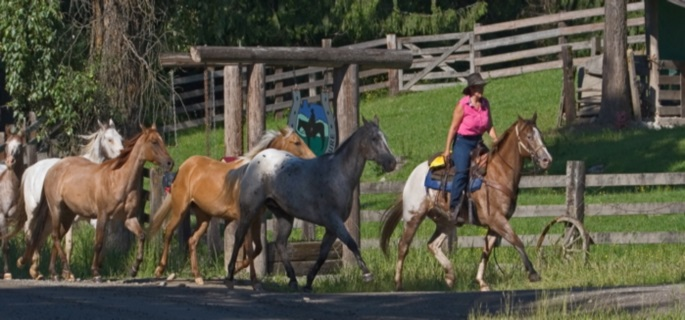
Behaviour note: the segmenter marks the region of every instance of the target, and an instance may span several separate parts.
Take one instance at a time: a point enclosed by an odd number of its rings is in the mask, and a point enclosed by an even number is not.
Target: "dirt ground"
[[[518,310],[535,310],[537,304],[543,303],[547,306],[566,305],[570,308],[576,307],[634,311],[646,309],[655,312],[670,310],[682,310],[685,305],[685,284],[601,289],[583,289],[541,293],[533,290],[506,292],[496,291],[484,293],[476,292],[406,292],[335,294],[319,294],[255,292],[250,287],[239,284],[233,291],[227,290],[220,281],[208,281],[205,286],[200,287],[189,281],[177,280],[167,282],[158,280],[145,280],[134,283],[119,281],[97,284],[87,281],[74,283],[25,280],[0,280],[0,319],[236,319],[465,319],[471,314],[495,313],[512,307]]]

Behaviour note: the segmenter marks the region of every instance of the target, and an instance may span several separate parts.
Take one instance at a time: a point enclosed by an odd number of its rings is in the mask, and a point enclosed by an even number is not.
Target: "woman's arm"
[[[457,129],[461,123],[464,114],[463,107],[457,102],[453,112],[452,119],[447,135],[445,148],[443,154],[443,156],[447,159],[449,158],[451,151],[452,143],[456,134]]]

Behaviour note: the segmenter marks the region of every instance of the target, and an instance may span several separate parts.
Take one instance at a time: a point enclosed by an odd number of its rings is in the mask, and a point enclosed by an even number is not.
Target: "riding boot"
[[[463,225],[465,222],[464,218],[459,216],[459,213],[464,201],[465,197],[465,193],[463,192],[462,192],[459,198],[458,204],[453,208],[452,208],[450,213],[449,214],[449,220],[451,221],[455,221],[455,223],[459,226]]]

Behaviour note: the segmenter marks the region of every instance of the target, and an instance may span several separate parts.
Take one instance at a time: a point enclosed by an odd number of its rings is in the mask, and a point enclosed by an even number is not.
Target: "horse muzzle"
[[[393,156],[389,156],[387,157],[383,157],[376,162],[382,167],[382,168],[384,172],[390,172],[394,170],[396,168],[397,162],[396,158]]]

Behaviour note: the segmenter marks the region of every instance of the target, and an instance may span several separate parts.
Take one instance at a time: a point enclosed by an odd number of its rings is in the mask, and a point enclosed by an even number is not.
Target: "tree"
[[[598,121],[603,124],[616,124],[620,118],[629,115],[631,111],[630,92],[626,59],[627,39],[627,5],[626,0],[605,0],[605,7],[604,52],[603,61],[602,90],[602,99]]]

